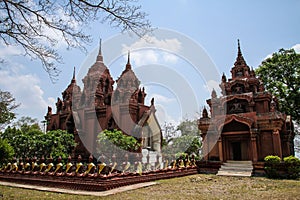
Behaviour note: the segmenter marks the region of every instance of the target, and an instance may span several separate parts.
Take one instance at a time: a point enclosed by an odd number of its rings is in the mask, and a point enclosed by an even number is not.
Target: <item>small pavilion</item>
[[[223,73],[220,85],[222,95],[219,98],[215,90],[212,91],[211,98],[206,101],[209,106],[210,115],[206,108],[203,109],[202,116],[197,123],[201,132],[203,142],[204,161],[218,161],[225,162],[229,160],[237,160],[257,162],[264,160],[265,156],[272,155],[276,155],[282,158],[290,155],[294,155],[294,146],[293,142],[294,136],[292,121],[290,116],[278,110],[278,101],[272,96],[270,92],[266,91],[262,82],[256,75],[254,70],[249,67],[243,57],[238,40],[238,51],[236,60],[231,70],[231,78],[228,79]]]

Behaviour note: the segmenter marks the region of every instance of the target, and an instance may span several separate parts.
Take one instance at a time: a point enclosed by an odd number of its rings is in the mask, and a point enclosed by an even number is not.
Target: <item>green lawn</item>
[[[118,199],[122,200],[129,199],[168,199],[172,200],[179,199],[254,199],[300,199],[300,180],[275,180],[259,177],[242,178],[240,177],[229,177],[210,175],[198,174],[195,175],[178,178],[157,181],[158,184],[144,188],[129,191],[105,197],[101,197],[77,195],[71,195],[58,193],[46,192],[2,186],[0,186],[0,194],[2,194],[4,199],[54,199],[58,200],[73,199]]]

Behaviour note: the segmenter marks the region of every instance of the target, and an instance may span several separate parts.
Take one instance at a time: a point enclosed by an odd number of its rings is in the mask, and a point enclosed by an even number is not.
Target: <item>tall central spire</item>
[[[75,83],[76,82],[75,75],[75,66],[73,70],[73,74],[72,81],[70,82]]]
[[[128,51],[128,58],[126,66],[126,70],[131,70],[130,57],[130,51]]]
[[[99,44],[99,55],[102,55],[102,39],[100,37]]]
[[[235,66],[246,65],[247,65],[243,57],[240,46],[240,42],[238,38],[238,52],[237,56],[236,61],[234,64]]]
[[[97,61],[103,62],[102,49],[102,40],[100,37],[99,44],[99,50],[97,58]]]
[[[242,55],[240,47],[240,42],[238,38],[238,57],[240,55],[241,57]]]

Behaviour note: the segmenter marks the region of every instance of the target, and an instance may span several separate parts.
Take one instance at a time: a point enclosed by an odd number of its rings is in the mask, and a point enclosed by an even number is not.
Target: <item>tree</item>
[[[271,57],[263,61],[260,66],[256,69],[256,73],[257,73],[264,83],[267,90],[271,92],[278,99],[279,105],[279,109],[287,114],[291,115],[293,120],[295,120],[299,125],[300,121],[300,59],[300,54],[297,54],[294,49],[286,50],[281,48],[278,52],[273,53]]]
[[[177,128],[178,131],[180,131],[182,136],[186,135],[193,136],[199,136],[200,134],[200,132],[198,128],[197,120],[192,120],[186,119],[180,123]]]
[[[163,139],[163,145],[161,146],[164,146],[168,144],[176,135],[176,129],[175,125],[171,124],[173,123],[168,123],[166,121],[162,128],[164,138]]]
[[[166,141],[166,145],[163,146],[163,150],[164,156],[170,159],[176,154],[181,153],[183,153],[199,155],[199,151],[201,148],[201,144],[200,135],[197,124],[197,120],[192,120],[186,119],[180,123],[175,130],[171,124],[164,123],[168,134],[164,137],[167,137]],[[176,132],[177,132],[180,131],[181,135],[176,137]]]
[[[6,128],[4,132],[0,134],[0,139],[6,140],[13,148],[15,152],[15,157],[22,158],[28,157],[32,157],[36,156],[41,158],[42,156],[47,157],[51,156],[56,158],[60,156],[65,159],[71,154],[75,146],[74,136],[66,131],[62,130],[56,130],[45,133],[40,130],[35,128],[35,126],[33,126],[25,132],[23,132],[15,127],[11,128],[11,127]]]
[[[15,102],[15,99],[10,92],[0,90],[0,131],[6,125],[10,123],[15,117],[15,113],[13,111],[20,105]]]
[[[14,124],[13,122],[13,127],[17,127],[16,128],[21,130],[23,133],[27,132],[32,129],[34,129],[41,130],[40,126],[39,128],[38,120],[27,116],[23,116],[19,119]]]
[[[20,45],[24,50],[26,55],[34,59],[39,59],[52,80],[58,75],[59,71],[55,65],[63,60],[59,55],[55,46],[63,40],[67,44],[68,48],[78,48],[85,50],[85,45],[91,41],[91,36],[84,31],[92,22],[98,20],[102,23],[107,22],[110,26],[119,28],[123,31],[128,30],[140,36],[144,35],[151,27],[150,22],[146,19],[146,14],[140,11],[141,7],[135,5],[135,0],[103,0],[99,1],[89,0],[66,0],[56,1],[42,0],[32,1],[10,0],[0,1],[0,8],[1,12],[0,21],[0,37],[6,45]]]
[[[2,140],[0,137],[0,167],[6,162],[7,162],[12,159],[14,154],[14,150],[12,146],[6,141],[8,140]]]
[[[101,154],[106,154],[107,157],[111,157],[110,153],[117,153],[114,151],[116,151],[121,154],[122,150],[131,152],[135,152],[139,149],[141,145],[137,139],[135,137],[126,135],[122,132],[122,131],[114,129],[116,130],[105,130],[99,133],[97,137],[98,149],[98,153]]]

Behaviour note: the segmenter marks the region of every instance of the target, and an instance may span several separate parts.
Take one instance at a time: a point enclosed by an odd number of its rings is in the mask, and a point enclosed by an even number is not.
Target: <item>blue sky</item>
[[[142,6],[142,10],[149,14],[148,18],[154,27],[175,31],[189,38],[204,50],[220,73],[224,72],[229,77],[231,68],[235,60],[237,52],[237,39],[240,39],[242,52],[248,65],[256,68],[264,58],[282,48],[289,48],[294,47],[300,52],[300,29],[299,25],[300,19],[300,1],[295,0],[283,1],[275,0],[257,1],[224,1],[172,0],[156,0],[148,1],[144,0],[137,2]],[[57,97],[61,97],[61,93],[67,86],[71,79],[74,65],[79,72],[86,58],[87,54],[75,49],[67,51],[64,45],[61,45],[60,52],[64,60],[64,64],[59,65],[61,73],[57,82],[53,84],[39,62],[30,60],[19,55],[20,51],[18,47],[10,47],[0,46],[0,58],[5,58],[7,62],[1,66],[0,75],[0,89],[12,92],[16,99],[22,105],[17,109],[18,116],[30,116],[42,121],[48,106],[53,104]],[[162,123],[169,121],[176,123],[186,116],[191,118],[195,117],[200,110],[205,104],[205,99],[210,98],[210,93],[205,86],[206,82],[204,77],[194,75],[193,66],[183,58],[171,53],[164,57],[164,52],[146,51],[142,61],[147,60],[143,65],[151,64],[168,66],[190,84],[196,99],[196,105],[193,111],[189,109],[189,113],[185,113],[185,109],[180,109],[181,101],[177,94],[168,87],[160,87],[154,84],[144,83],[148,96],[146,104],[150,104],[150,98],[154,96]],[[96,22],[86,31],[93,36],[94,42],[87,48],[89,54],[98,50],[99,37],[103,38],[103,44],[119,34],[119,30],[106,24],[100,24]],[[126,55],[120,57],[108,66],[114,79],[118,77],[125,66]],[[138,53],[133,52],[132,59],[133,68],[141,65]],[[175,45],[172,41],[164,45]],[[110,50],[106,45],[103,53],[105,57],[105,49]],[[133,47],[132,44],[127,44],[127,48]],[[143,76],[143,71],[140,71],[140,76]],[[179,81],[177,85],[182,85]]]

